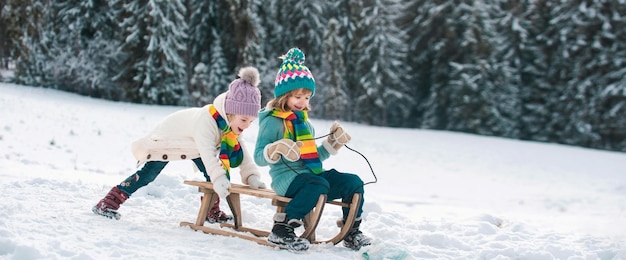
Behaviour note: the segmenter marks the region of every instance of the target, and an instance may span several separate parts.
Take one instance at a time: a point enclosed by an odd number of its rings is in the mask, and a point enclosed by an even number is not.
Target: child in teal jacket
[[[321,194],[326,194],[328,201],[341,198],[343,202],[351,202],[354,193],[364,194],[363,182],[358,175],[338,172],[334,169],[324,170],[321,162],[333,155],[350,140],[350,136],[336,121],[331,128],[331,134],[318,146],[314,141],[315,131],[308,117],[309,101],[315,92],[315,82],[311,73],[304,64],[305,56],[298,48],[292,48],[282,57],[284,61],[279,69],[275,83],[274,97],[259,113],[259,131],[254,156],[255,162],[261,166],[270,166],[271,186],[278,195],[293,198],[286,206],[284,213],[276,213],[274,217],[274,226],[268,238],[269,242],[295,250],[306,250],[309,246],[309,241],[295,236],[294,229],[303,224],[302,220],[314,207]],[[364,246],[371,244],[371,239],[364,236],[360,230],[363,199],[356,215],[357,219],[348,234],[344,239],[344,246],[357,250]],[[344,207],[343,218],[338,224],[344,224],[348,211]]]

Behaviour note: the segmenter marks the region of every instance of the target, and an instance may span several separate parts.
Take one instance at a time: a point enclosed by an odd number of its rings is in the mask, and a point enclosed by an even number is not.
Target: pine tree
[[[207,102],[212,102],[214,98],[221,93],[227,91],[231,79],[235,73],[229,70],[222,48],[221,37],[217,35],[217,31],[214,29],[213,37],[214,41],[211,47],[211,55],[209,75],[209,80],[208,85],[204,86],[207,88],[208,99]]]
[[[258,21],[262,26],[261,33],[266,36],[260,39],[261,45],[258,49],[263,51],[265,59],[261,60],[261,87],[263,99],[273,98],[273,88],[277,69],[282,61],[278,57],[293,47],[299,47],[306,55],[306,65],[312,71],[317,85],[321,87],[319,79],[323,78],[325,72],[320,66],[324,59],[322,48],[324,29],[326,25],[325,2],[315,1],[292,1],[275,0],[271,1],[264,1],[257,7]],[[313,109],[311,115],[320,116],[315,109],[322,100],[316,98],[311,101]]]
[[[407,72],[405,68],[406,47],[400,31],[395,24],[395,14],[400,11],[393,1],[381,0],[372,1],[366,1],[361,10],[361,22],[358,27],[362,34],[353,54],[359,53],[355,60],[356,64],[354,73],[358,73],[358,91],[350,94],[356,95],[355,111],[359,114],[359,119],[370,124],[386,126],[401,126],[410,114],[407,108],[413,101],[407,96],[408,90],[405,84]]]
[[[450,62],[461,62],[465,50],[461,45],[463,33],[466,26],[460,19],[459,9],[467,6],[466,2],[472,1],[438,2],[423,0],[415,3],[412,9],[416,15],[407,31],[411,40],[409,46],[410,63],[413,69],[415,77],[412,81],[418,84],[414,93],[418,106],[413,110],[418,112],[416,116],[420,127],[438,129],[447,129],[449,123],[448,112],[452,105],[448,84],[450,80],[451,67]]]
[[[184,19],[185,8],[181,1],[150,0],[125,3],[123,7],[129,12],[124,17],[122,25],[125,41],[122,45],[122,49],[126,54],[127,59],[123,61],[123,70],[117,77],[122,83],[129,97],[132,101],[151,104],[165,104],[172,105],[188,103],[186,92],[186,69],[182,54],[185,48],[185,43],[187,36],[187,25]]]
[[[575,32],[571,37],[576,39],[576,49],[571,49],[572,57],[576,57],[576,65],[573,72],[574,78],[571,83],[570,89],[576,89],[575,103],[570,107],[571,111],[576,111],[574,121],[567,125],[571,134],[566,141],[572,144],[607,149],[626,150],[626,129],[619,130],[620,126],[626,126],[626,70],[624,66],[626,62],[626,17],[626,2],[603,0],[583,1],[572,1],[572,9],[577,8],[573,17]]]
[[[287,51],[289,48],[296,47],[300,48],[306,54],[306,65],[317,75],[315,72],[322,62],[322,58],[323,52],[320,51],[322,47],[324,29],[327,23],[327,19],[324,15],[326,2],[322,1],[281,0],[277,5],[278,11],[276,19],[280,23],[281,27],[280,41],[279,45],[281,54]]]
[[[141,14],[145,13],[146,5],[147,0],[141,1],[132,1],[128,2],[124,0],[113,0],[111,4],[115,17],[115,21],[119,22],[120,29],[116,37],[121,41],[120,48],[121,54],[117,60],[119,67],[113,79],[119,84],[122,100],[140,103],[142,100],[139,94],[139,76],[141,72],[137,67],[136,63],[140,62],[138,58],[147,56],[146,47],[147,43],[144,35],[146,35],[146,21]]]
[[[350,59],[352,35],[351,31],[354,27],[350,24],[351,18],[350,1],[343,0],[330,3],[326,6],[328,21],[324,34],[322,69],[321,75],[316,78],[317,84],[324,87],[319,90],[320,99],[321,113],[318,115],[324,118],[339,120],[354,121],[353,105],[352,96],[350,92],[350,85],[357,85],[349,83],[353,74],[350,70],[353,64]]]
[[[485,21],[484,13],[480,13],[471,1],[460,1],[461,3],[452,7],[450,19],[446,24],[454,33],[454,38],[449,41],[455,44],[458,50],[450,60],[450,65],[448,77],[448,83],[437,98],[445,97],[449,102],[445,110],[445,122],[444,129],[475,133],[481,129],[485,115],[482,109],[485,104],[485,86],[490,83],[486,75],[490,73],[491,67],[487,59],[490,54],[490,46],[487,37],[483,34],[485,30],[483,22]]]
[[[348,96],[346,92],[346,85],[345,78],[346,72],[343,49],[345,45],[341,32],[341,26],[336,18],[330,18],[325,36],[324,45],[324,49],[325,65],[328,69],[328,80],[324,81],[318,77],[318,82],[323,82],[326,87],[321,90],[318,95],[322,96],[323,102],[321,103],[322,109],[321,117],[333,119],[347,119],[346,112],[348,108]]]
[[[261,91],[262,104],[266,104],[269,100],[274,98],[274,87],[277,69],[283,60],[277,58],[289,49],[281,46],[282,38],[285,36],[282,25],[277,18],[278,16],[279,7],[282,3],[282,1],[269,0],[271,1],[258,1],[256,8],[258,20],[256,20],[260,28],[257,37],[260,50],[263,53],[259,53],[263,58],[258,60],[256,65],[259,70],[261,81],[259,87]]]
[[[55,68],[49,76],[53,78],[59,89],[96,97],[103,97],[109,99],[119,99],[115,90],[115,85],[112,80],[113,68],[119,42],[115,40],[116,25],[111,19],[111,13],[107,2],[90,0],[85,1],[67,0],[56,0],[52,11],[56,14],[55,27],[56,36],[52,41],[50,48],[50,62]]]
[[[521,103],[519,125],[520,123],[520,138],[526,140],[551,141],[551,127],[552,110],[555,102],[559,102],[556,97],[557,93],[550,83],[551,79],[546,75],[550,70],[550,66],[553,48],[548,47],[552,41],[547,33],[550,27],[551,15],[550,11],[553,7],[554,1],[550,0],[521,0],[510,6],[509,11],[513,16],[513,21],[504,37],[519,39],[519,74],[521,87],[520,92]]]
[[[254,15],[255,6],[254,1],[242,0],[233,0],[228,2],[228,10],[233,24],[231,34],[234,41],[233,41],[236,52],[236,65],[246,64],[251,61],[244,60],[250,57],[249,44],[257,39],[256,31],[257,29],[254,23],[255,18]]]
[[[579,1],[568,1],[551,9],[552,15],[550,31],[547,32],[547,36],[554,44],[555,51],[549,58],[554,62],[549,69],[548,78],[552,81],[551,86],[556,91],[554,100],[556,101],[551,109],[552,115],[550,125],[551,140],[561,143],[570,144],[588,144],[599,139],[598,135],[593,130],[590,119],[591,114],[588,108],[595,107],[595,104],[588,104],[592,101],[593,87],[578,80],[579,76],[586,76],[587,72],[585,68],[592,54],[588,52],[591,41],[584,32],[594,35],[593,30],[585,20],[585,5]],[[597,10],[592,10],[594,16]]]
[[[10,33],[12,29],[11,28],[11,12],[9,12],[11,6],[8,0],[0,0],[0,69],[8,69],[8,63],[12,56],[11,54],[14,48],[13,45],[13,40]],[[0,74],[0,81],[2,81],[2,77]]]
[[[188,51],[190,60],[190,66],[195,67],[198,63],[209,64],[210,58],[211,41],[213,40],[212,32],[215,28],[213,23],[216,15],[213,10],[213,6],[216,1],[191,0],[188,7],[189,19],[189,35],[188,39],[189,45]]]
[[[409,87],[409,95],[413,102],[405,108],[409,111],[411,119],[406,122],[406,127],[419,127],[423,125],[422,121],[427,108],[423,106],[430,93],[432,75],[429,70],[432,68],[428,62],[433,54],[431,50],[425,49],[430,41],[435,40],[431,38],[440,25],[436,24],[431,24],[431,18],[428,9],[435,7],[433,1],[416,1],[409,0],[399,2],[404,4],[403,11],[399,13],[398,22],[398,26],[406,36],[407,51],[406,66],[408,73],[406,83]]]
[[[12,0],[10,4],[16,19],[15,24],[20,32],[18,41],[15,46],[17,52],[15,81],[20,84],[36,86],[44,86],[50,83],[47,74],[51,69],[48,63],[48,48],[50,44],[50,40],[53,32],[51,28],[52,20],[48,11],[51,9],[51,1],[47,0],[34,2],[28,1]]]
[[[516,30],[516,19],[506,10],[500,8],[506,5],[498,0],[488,0],[484,1],[475,1],[472,6],[474,23],[473,29],[467,33],[469,42],[468,46],[474,46],[471,60],[477,58],[476,62],[470,62],[470,67],[476,70],[465,75],[465,78],[475,77],[478,91],[477,100],[480,105],[469,117],[476,120],[478,126],[471,132],[483,135],[493,135],[514,138],[519,137],[519,127],[521,100],[519,93],[521,88],[520,81],[520,48],[526,45],[513,35],[507,35],[509,28]]]
[[[250,24],[249,24],[251,32],[249,38],[246,42],[245,46],[242,51],[243,61],[240,65],[240,67],[247,66],[264,67],[266,63],[265,50],[261,40],[266,37],[266,33],[265,29],[261,25],[262,21],[258,15],[258,11],[263,3],[258,0],[250,0],[248,5],[246,7],[246,12],[248,15]]]

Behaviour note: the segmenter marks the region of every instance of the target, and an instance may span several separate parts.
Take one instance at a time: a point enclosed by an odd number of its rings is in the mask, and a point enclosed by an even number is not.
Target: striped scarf
[[[209,105],[209,112],[216,122],[219,129],[223,131],[224,133],[221,141],[219,158],[226,173],[227,178],[230,180],[230,167],[237,167],[241,164],[243,157],[243,153],[237,138],[239,136],[233,132],[230,127],[226,121],[219,113],[213,105]]]
[[[305,123],[308,119],[308,113],[305,111],[290,111],[284,112],[274,109],[271,113],[272,116],[285,120],[286,130],[283,138],[288,138],[293,139],[294,134],[297,141],[302,141],[303,145],[300,149],[301,159],[304,163],[313,173],[318,174],[323,172],[322,165],[317,152],[317,147],[311,132]]]

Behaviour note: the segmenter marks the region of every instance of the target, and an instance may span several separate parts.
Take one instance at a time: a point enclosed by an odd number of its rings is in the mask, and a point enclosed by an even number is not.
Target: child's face
[[[232,115],[232,116],[229,121],[229,125],[233,132],[238,135],[242,133],[243,131],[249,127],[256,117],[241,115]]]
[[[294,93],[288,98],[287,102],[287,106],[293,111],[300,111],[305,109],[309,107],[309,103],[312,92],[308,90],[302,90]]]

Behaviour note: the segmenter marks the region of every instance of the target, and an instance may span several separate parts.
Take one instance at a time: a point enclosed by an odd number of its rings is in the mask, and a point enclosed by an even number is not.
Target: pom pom
[[[280,58],[284,60],[283,63],[286,62],[292,62],[300,64],[304,64],[305,60],[305,55],[300,49],[296,48],[291,48],[288,52],[280,57]]]
[[[260,82],[260,76],[258,70],[254,67],[244,67],[239,70],[238,76],[249,84],[257,88]]]

